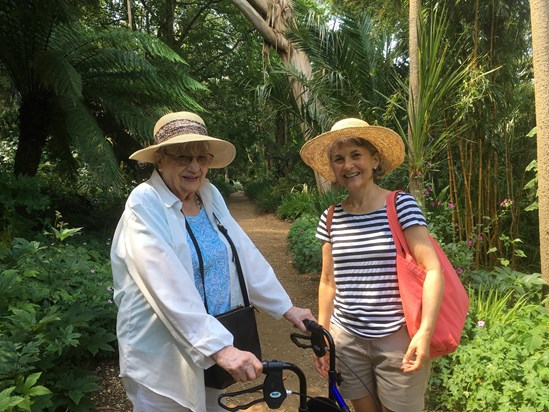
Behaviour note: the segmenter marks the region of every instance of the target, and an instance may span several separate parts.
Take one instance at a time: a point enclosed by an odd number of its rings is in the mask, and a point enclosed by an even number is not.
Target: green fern
[[[15,174],[35,175],[43,152],[47,152],[48,160],[55,160],[74,173],[82,163],[87,164],[100,183],[111,184],[120,179],[118,161],[114,155],[113,146],[133,147],[151,142],[154,122],[167,111],[183,109],[201,111],[201,106],[193,99],[192,94],[205,88],[190,77],[186,61],[167,45],[151,35],[122,28],[97,29],[80,24],[76,5],[65,0],[33,0],[22,2],[0,0],[0,63],[5,69],[20,97],[20,134],[15,163]]]

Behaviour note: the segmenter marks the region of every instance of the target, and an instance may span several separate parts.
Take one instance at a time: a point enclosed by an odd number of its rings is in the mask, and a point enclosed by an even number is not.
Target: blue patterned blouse
[[[194,216],[185,216],[188,222],[198,243],[202,256],[204,267],[204,285],[202,281],[199,265],[198,256],[190,236],[187,231],[187,239],[191,252],[195,283],[196,287],[204,301],[205,298],[203,285],[207,286],[206,287],[206,295],[209,314],[216,315],[226,312],[230,309],[230,284],[229,257],[226,245],[222,242],[207,216],[205,210],[201,209],[198,215]]]

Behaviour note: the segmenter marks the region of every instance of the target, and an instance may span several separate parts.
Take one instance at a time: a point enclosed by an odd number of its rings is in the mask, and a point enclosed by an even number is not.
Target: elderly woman
[[[332,216],[328,219],[328,210],[321,216],[316,235],[322,242],[322,270],[319,288],[319,323],[331,331],[338,351],[339,369],[342,376],[341,392],[344,397],[350,399],[356,412],[394,411],[399,412],[418,412],[423,410],[425,390],[429,375],[430,365],[429,348],[443,294],[443,277],[438,259],[429,239],[425,219],[414,198],[409,194],[401,192],[397,198],[397,214],[410,250],[418,264],[427,271],[422,302],[422,320],[418,333],[411,339],[407,332],[397,280],[396,265],[396,251],[387,216],[386,201],[389,191],[379,186],[378,181],[404,161],[404,145],[397,133],[381,126],[371,126],[363,120],[351,118],[336,122],[331,130],[305,143],[300,153],[306,164],[330,181],[339,183],[349,194],[341,203],[336,205]],[[327,370],[326,359],[316,359],[317,370],[325,376]]]
[[[231,374],[236,381],[255,380],[262,372],[262,363],[251,353],[233,347],[233,337],[214,316],[241,305],[243,300],[233,256],[226,238],[220,234],[217,221],[225,227],[237,249],[251,304],[278,318],[283,316],[301,330],[306,331],[302,321],[314,318],[309,310],[295,307],[276,277],[271,267],[231,215],[220,193],[205,177],[209,168],[225,168],[235,158],[235,147],[229,142],[208,136],[204,121],[197,115],[186,111],[164,115],[157,123],[154,130],[155,144],[134,153],[129,159],[156,165],[152,177],[132,190],[114,236],[111,253],[115,292],[114,299],[118,307],[117,328],[121,376],[135,411],[212,411],[220,409],[217,403],[218,390],[205,387],[203,371],[215,363]]]

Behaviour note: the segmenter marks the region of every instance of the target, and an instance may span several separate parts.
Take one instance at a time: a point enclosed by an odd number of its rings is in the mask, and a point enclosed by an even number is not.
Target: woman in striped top
[[[429,344],[435,326],[443,290],[443,277],[438,259],[429,239],[425,219],[416,201],[410,194],[400,192],[397,198],[397,214],[411,252],[420,266],[427,271],[422,302],[422,320],[419,332],[411,339],[407,333],[396,273],[396,252],[388,221],[385,203],[389,191],[378,185],[380,179],[404,161],[404,146],[400,137],[392,130],[378,126],[371,126],[359,119],[345,119],[336,123],[331,130],[305,143],[301,151],[302,159],[312,168],[330,181],[336,182],[347,190],[348,196],[332,210],[326,210],[321,216],[316,235],[322,242],[322,271],[319,289],[319,323],[330,330],[338,349],[338,369],[342,374],[341,393],[351,401],[356,412],[384,411],[405,412],[421,411],[424,406],[424,394],[430,371]],[[317,370],[326,377],[328,368],[327,359],[316,359]]]

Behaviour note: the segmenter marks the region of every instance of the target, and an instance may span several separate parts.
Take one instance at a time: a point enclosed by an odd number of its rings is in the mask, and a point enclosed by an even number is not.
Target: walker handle
[[[312,348],[316,356],[320,358],[324,356],[329,352],[330,346],[330,337],[328,332],[318,323],[312,320],[307,319],[303,321],[306,328],[311,332],[310,335],[304,335],[296,333],[291,333],[290,338],[295,345],[304,349]],[[305,344],[300,341],[300,339],[304,340],[308,340],[311,344]]]
[[[223,409],[233,412],[251,407],[251,406],[260,402],[265,402],[270,409],[278,409],[286,398],[288,393],[284,386],[284,380],[282,374],[282,370],[289,370],[296,374],[299,380],[300,411],[307,411],[307,387],[306,378],[302,370],[294,364],[278,361],[262,361],[263,372],[266,376],[263,384],[238,391],[222,393],[218,398],[218,403]],[[253,392],[262,392],[263,397],[252,401],[245,405],[228,406],[224,402],[224,398],[232,397]]]

